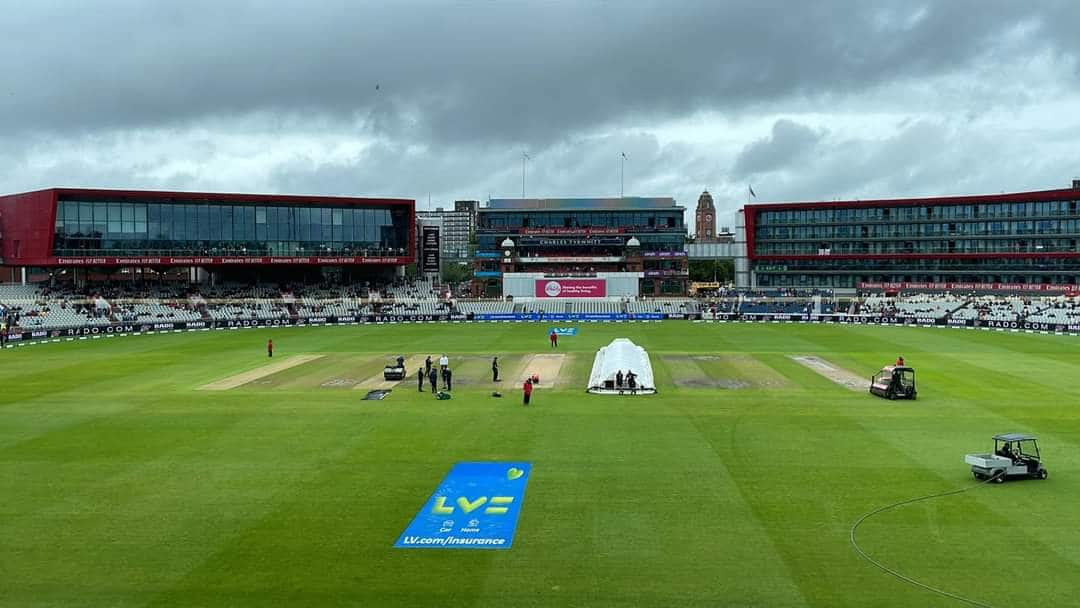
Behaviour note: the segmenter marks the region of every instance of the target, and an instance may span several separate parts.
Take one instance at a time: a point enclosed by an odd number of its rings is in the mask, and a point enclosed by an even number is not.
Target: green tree
[[[467,282],[472,280],[473,276],[473,271],[470,265],[466,263],[448,262],[443,265],[442,272],[442,278],[444,282],[454,284]]]
[[[689,263],[689,273],[691,281],[698,282],[708,282],[717,281],[721,283],[731,282],[734,278],[734,265],[733,260],[725,259],[717,259],[713,260],[691,260]]]

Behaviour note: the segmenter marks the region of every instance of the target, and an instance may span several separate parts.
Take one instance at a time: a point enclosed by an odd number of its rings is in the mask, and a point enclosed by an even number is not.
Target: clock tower
[[[699,196],[695,214],[696,238],[696,242],[701,243],[717,242],[715,209],[713,199],[710,193],[706,190]]]

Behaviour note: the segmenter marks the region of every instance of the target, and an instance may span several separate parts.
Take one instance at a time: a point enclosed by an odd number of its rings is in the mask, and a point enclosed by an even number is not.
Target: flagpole
[[[526,161],[530,158],[527,153],[523,152],[522,157],[522,197],[524,200],[526,191],[525,187],[526,179]]]
[[[621,155],[621,161],[620,184],[620,198],[624,198],[624,187],[625,165],[625,161],[626,157],[624,152]]]

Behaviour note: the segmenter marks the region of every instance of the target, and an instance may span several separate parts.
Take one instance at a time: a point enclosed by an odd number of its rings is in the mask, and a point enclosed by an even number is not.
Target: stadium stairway
[[[954,314],[959,311],[972,305],[975,299],[970,297],[963,301],[960,305],[946,312],[943,318],[947,321],[952,319]]]

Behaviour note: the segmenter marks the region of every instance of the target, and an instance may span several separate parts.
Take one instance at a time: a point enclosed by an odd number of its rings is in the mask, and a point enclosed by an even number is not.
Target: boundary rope
[[[990,604],[929,585],[887,566],[869,555],[858,543],[856,539],[857,528],[868,519],[876,515],[907,505],[928,500],[964,493],[981,487],[996,480],[998,476],[993,476],[977,484],[966,486],[962,488],[903,500],[877,508],[862,515],[854,522],[850,529],[850,543],[859,556],[882,571],[898,579],[921,589],[973,606],[981,608],[994,608]]]

